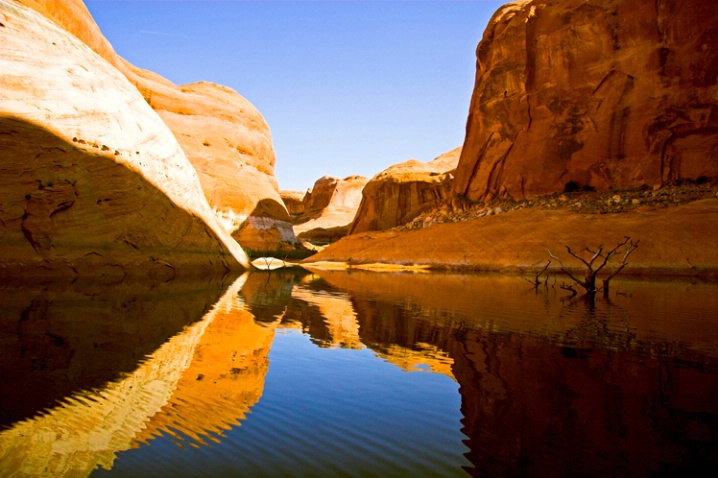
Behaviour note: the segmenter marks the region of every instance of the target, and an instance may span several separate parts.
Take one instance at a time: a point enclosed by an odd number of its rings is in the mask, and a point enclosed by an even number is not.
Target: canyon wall
[[[3,42],[0,52],[1,87],[0,92],[0,247],[3,274],[46,274],[103,275],[116,280],[135,273],[164,280],[176,277],[181,269],[197,269],[206,272],[224,272],[248,264],[244,252],[220,224],[206,200],[197,173],[170,130],[127,78],[79,39],[36,12],[16,2],[0,1]]]
[[[405,224],[427,210],[443,203],[450,195],[451,185],[453,177],[452,173],[458,162],[461,148],[457,148],[426,163],[415,160],[411,160],[391,166],[373,177],[366,185],[363,190],[361,203],[349,230],[349,234],[386,229]]]
[[[296,241],[286,209],[280,197],[274,171],[275,158],[270,130],[264,118],[252,104],[231,88],[208,82],[200,82],[179,86],[153,72],[135,67],[117,55],[94,21],[81,0],[57,2],[48,0],[15,0],[38,11],[77,37],[124,74],[168,126],[196,170],[210,205],[222,224],[243,246],[253,248],[266,247],[269,240],[274,248],[285,241],[293,245]]]
[[[300,238],[320,242],[333,242],[346,235],[362,200],[362,191],[369,180],[364,176],[351,176],[341,179],[329,176],[325,176],[317,180],[311,190],[306,193],[302,201],[302,209],[303,213],[295,222],[294,230]]]
[[[563,190],[571,181],[573,186],[600,189],[663,185],[679,180],[718,176],[718,10],[718,2],[698,0],[564,0],[558,1],[526,0],[507,4],[494,14],[477,49],[477,74],[467,122],[466,137],[453,188],[455,193],[475,201],[508,195],[516,199]]]

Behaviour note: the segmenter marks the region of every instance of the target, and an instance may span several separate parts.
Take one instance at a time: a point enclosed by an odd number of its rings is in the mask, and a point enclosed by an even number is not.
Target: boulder
[[[317,242],[333,242],[346,235],[358,209],[362,198],[362,191],[368,180],[365,176],[350,176],[342,179],[326,176],[316,181],[313,188],[307,192],[303,200],[304,213],[296,222],[294,229],[299,238]]]
[[[80,39],[124,74],[169,127],[196,170],[210,205],[226,229],[245,247],[256,248],[261,246],[253,239],[258,235],[266,235],[254,230],[258,221],[249,219],[256,210],[266,214],[266,208],[258,208],[259,203],[270,201],[277,204],[269,209],[277,212],[272,218],[271,237],[278,241],[296,242],[286,210],[280,197],[274,171],[275,158],[270,131],[263,117],[253,105],[234,90],[207,81],[178,86],[156,73],[135,67],[117,55],[102,34],[81,0],[58,2],[47,0],[15,0],[37,10]],[[267,245],[260,247],[279,248],[279,244]]]
[[[477,74],[468,117],[465,142],[453,187],[455,193],[473,200],[485,200],[500,196],[523,198],[564,190],[567,186],[601,189],[662,185],[686,178],[718,177],[718,54],[717,3],[700,0],[671,0],[656,2],[641,0],[532,0],[506,4],[494,14],[477,49]]]
[[[135,273],[164,280],[176,277],[184,269],[220,272],[249,265],[243,251],[220,224],[205,198],[197,173],[170,130],[122,73],[73,35],[35,11],[15,2],[0,2],[3,43],[0,55],[1,86],[0,91],[0,257],[1,274],[47,274],[102,275],[116,280]]]
[[[461,148],[457,148],[427,163],[415,160],[411,160],[394,165],[374,176],[364,187],[361,203],[349,230],[349,234],[370,231],[383,230],[405,224],[427,210],[440,205],[449,198],[452,179],[452,173],[458,162]]]

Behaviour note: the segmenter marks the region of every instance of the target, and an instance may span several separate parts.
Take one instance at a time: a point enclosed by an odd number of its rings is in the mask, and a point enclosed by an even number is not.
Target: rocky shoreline
[[[385,231],[364,233],[348,236],[303,261],[306,266],[336,267],[345,262],[349,268],[380,264],[393,267],[438,270],[485,271],[520,273],[537,271],[543,268],[549,259],[549,250],[566,258],[566,267],[580,270],[583,266],[566,255],[566,245],[578,250],[619,243],[626,235],[642,242],[622,275],[679,276],[718,278],[718,189],[714,183],[677,185],[669,188],[553,194],[528,201],[496,201],[490,204],[466,204],[461,208],[442,207],[424,214],[405,226]],[[559,270],[555,260],[549,270]]]

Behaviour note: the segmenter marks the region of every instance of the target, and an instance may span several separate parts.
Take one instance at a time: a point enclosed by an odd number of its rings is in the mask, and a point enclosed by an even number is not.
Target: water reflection
[[[678,283],[622,283],[612,298],[591,303],[579,300],[566,300],[552,289],[531,292],[519,279],[480,276],[386,275],[381,277],[368,273],[321,272],[327,283],[353,294],[365,343],[402,343],[410,347],[427,341],[446,351],[453,361],[452,370],[461,387],[463,422],[473,474],[495,476],[641,476],[713,469],[718,461],[718,322],[714,319],[718,304],[716,285]],[[406,318],[416,311],[421,321]]]
[[[140,297],[118,289],[3,291],[1,412],[6,429],[0,432],[0,475],[86,476],[99,467],[127,476],[149,475],[148,457],[161,452],[171,460],[186,456],[182,469],[164,461],[158,471],[189,476],[205,473],[314,476],[339,472],[381,476],[387,473],[466,474],[497,476],[586,476],[671,475],[718,464],[718,285],[681,282],[616,282],[608,299],[598,298],[595,303],[566,299],[565,294],[549,287],[536,291],[516,277],[326,271],[311,273],[296,270],[246,275],[227,287],[168,286]],[[392,381],[381,386],[395,389],[394,402],[380,402],[377,386],[342,382],[361,366],[364,373],[383,374],[380,362],[458,382],[462,422],[454,424],[440,405],[453,397],[435,393],[437,381],[411,381],[413,389]],[[319,347],[326,386],[318,396],[319,383],[290,378],[319,365],[302,346],[274,351],[276,330],[295,331]],[[377,425],[380,421],[415,431],[398,438]],[[461,428],[464,444],[452,444],[451,427]],[[151,451],[165,441],[179,446]],[[361,457],[352,456],[351,450],[363,450]],[[333,455],[326,451],[341,444]]]
[[[225,284],[186,282],[155,284],[150,291],[145,288],[146,284],[119,284],[109,288],[92,284],[2,288],[2,370],[1,395],[5,430],[0,431],[0,476],[87,476],[96,466],[111,467],[116,451],[129,448],[136,434],[145,426],[145,422],[168,400],[198,341],[213,317],[214,311],[205,314],[215,301]]]

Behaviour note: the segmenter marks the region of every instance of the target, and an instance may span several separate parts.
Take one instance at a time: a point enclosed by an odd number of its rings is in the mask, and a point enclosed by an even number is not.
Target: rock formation
[[[295,244],[296,240],[290,221],[289,215],[279,194],[274,172],[275,159],[269,128],[261,115],[252,104],[232,89],[207,82],[176,86],[155,74],[126,64],[125,73],[169,127],[196,169],[209,203],[224,226],[242,246],[253,249],[276,249],[283,243]]]
[[[342,179],[326,176],[316,181],[312,189],[305,194],[302,203],[303,214],[295,222],[294,230],[300,238],[312,241],[325,242],[333,242],[346,235],[358,209],[362,198],[362,191],[369,180],[362,176],[350,176]]]
[[[169,129],[125,76],[77,38],[43,16],[15,2],[0,2],[3,43],[0,55],[2,86],[0,90],[0,228],[0,257],[5,275],[20,270],[25,274],[55,272],[65,274],[110,276],[118,278],[139,273],[163,280],[175,278],[182,268],[221,272],[248,264],[244,253],[217,220],[204,196],[197,173]]]
[[[303,199],[308,192],[302,191],[292,191],[280,190],[280,196],[286,207],[290,215],[300,215],[304,213]]]
[[[387,229],[407,223],[423,212],[446,201],[450,192],[453,170],[456,166],[462,149],[457,148],[427,163],[411,160],[392,166],[373,177],[364,188],[360,205],[348,234]]]
[[[577,250],[602,244],[614,244],[626,235],[641,239],[641,248],[631,257],[630,267],[621,274],[662,273],[693,275],[714,274],[718,264],[718,197],[667,208],[642,207],[618,214],[582,214],[564,210],[550,210],[543,208],[527,208],[471,220],[436,225],[418,230],[371,232],[350,235],[305,260],[306,263],[325,261],[350,261],[354,264],[378,263],[424,265],[436,267],[465,268],[473,270],[517,271],[545,265],[548,258],[547,249],[560,250],[567,244]]]
[[[718,30],[715,26],[718,15],[718,3],[699,0],[605,0],[522,1],[504,5],[492,18],[477,49],[477,72],[467,125],[465,142],[453,187],[455,193],[475,201],[506,195],[516,199],[563,190],[568,185],[605,189],[667,184],[680,179],[718,176]]]
[[[158,74],[135,67],[117,55],[102,34],[81,0],[58,2],[46,0],[15,0],[37,10],[80,39],[124,74],[169,127],[197,172],[210,205],[226,229],[244,246],[250,248],[279,248],[279,242],[295,243],[296,239],[283,203],[279,195],[274,170],[275,158],[269,129],[263,117],[252,104],[232,89],[207,82],[178,86]],[[278,241],[270,246],[265,243],[269,241]],[[269,208],[267,202],[275,203]]]

